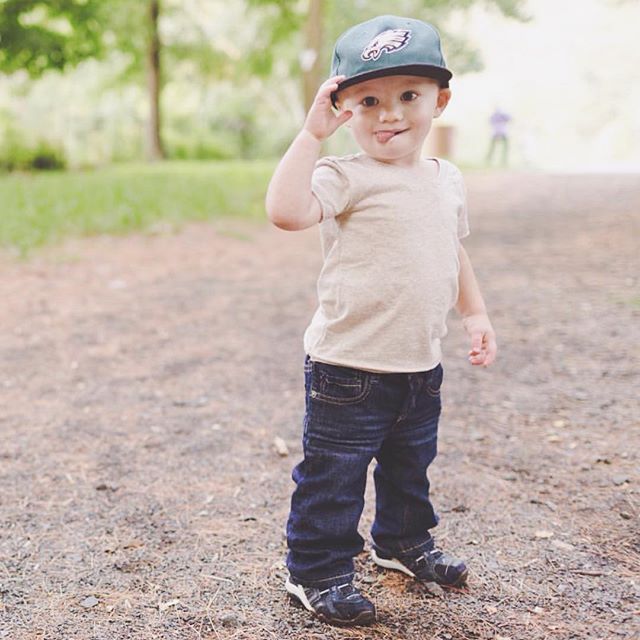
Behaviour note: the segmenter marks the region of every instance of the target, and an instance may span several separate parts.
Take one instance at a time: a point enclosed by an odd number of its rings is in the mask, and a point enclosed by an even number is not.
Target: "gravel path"
[[[444,547],[468,559],[473,572],[468,589],[433,595],[400,576],[376,571],[364,553],[358,560],[360,585],[378,605],[380,623],[368,630],[334,630],[310,619],[283,594],[284,527],[292,484],[289,472],[299,459],[302,409],[302,334],[315,306],[315,281],[320,263],[317,229],[291,234],[262,225],[221,222],[188,226],[178,233],[78,240],[40,252],[26,264],[3,258],[0,290],[0,638],[61,640],[180,639],[333,639],[344,638],[468,640],[629,639],[640,637],[637,600],[640,588],[638,437],[639,433],[640,193],[638,176],[564,176],[498,173],[469,176],[472,234],[466,243],[499,335],[500,357],[491,370],[473,370],[466,362],[467,343],[454,316],[446,343],[444,403],[439,455],[432,474],[435,501],[443,519],[436,533]],[[365,537],[372,516],[371,486],[362,526]],[[272,444],[278,436],[288,445],[289,456],[277,455]]]

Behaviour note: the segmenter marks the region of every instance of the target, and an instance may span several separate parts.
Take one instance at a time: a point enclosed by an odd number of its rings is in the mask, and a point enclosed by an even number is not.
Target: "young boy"
[[[353,586],[354,558],[364,547],[357,529],[363,507],[367,468],[375,457],[376,514],[372,530],[372,560],[381,567],[399,570],[418,580],[458,586],[467,579],[465,563],[438,550],[429,532],[439,520],[429,499],[428,467],[435,457],[442,377],[440,340],[446,333],[445,319],[452,305],[460,312],[471,343],[469,361],[474,365],[490,365],[496,354],[495,336],[468,257],[459,240],[468,234],[464,186],[459,170],[446,161],[420,156],[433,119],[443,112],[451,96],[447,84],[452,75],[445,66],[436,29],[422,21],[383,15],[354,27],[339,38],[334,50],[332,76],[320,88],[303,127],[278,166],[269,185],[266,206],[270,220],[281,229],[300,230],[319,223],[324,260],[318,283],[319,306],[304,336],[306,405],[303,442],[304,460],[292,471],[295,484],[287,530],[289,551],[286,590],[323,621],[339,625],[369,624],[375,621],[375,606]],[[322,142],[346,122],[363,153],[318,159]]]

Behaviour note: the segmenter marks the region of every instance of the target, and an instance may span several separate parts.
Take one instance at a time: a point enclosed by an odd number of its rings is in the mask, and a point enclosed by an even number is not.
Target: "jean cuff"
[[[431,551],[434,548],[435,544],[434,538],[430,535],[418,544],[413,543],[408,546],[400,545],[395,549],[384,547],[374,542],[373,545],[376,551],[380,551],[383,555],[396,558],[396,559],[407,558],[413,558],[418,556],[425,552]]]
[[[341,585],[352,582],[354,577],[354,571],[347,573],[320,579],[303,579],[299,578],[290,572],[290,576],[293,582],[304,587],[323,589],[327,589],[333,586]]]

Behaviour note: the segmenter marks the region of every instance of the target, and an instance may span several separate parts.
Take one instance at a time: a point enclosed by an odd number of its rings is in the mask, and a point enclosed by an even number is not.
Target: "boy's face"
[[[353,115],[347,124],[351,129],[356,142],[366,154],[378,160],[399,165],[414,165],[420,160],[423,144],[431,128],[432,120],[443,112],[451,96],[449,89],[440,89],[436,80],[406,75],[395,75],[362,82],[340,91],[338,95],[338,109],[352,111]]]

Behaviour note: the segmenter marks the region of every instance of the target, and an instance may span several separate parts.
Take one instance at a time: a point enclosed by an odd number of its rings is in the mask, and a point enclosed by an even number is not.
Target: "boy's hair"
[[[438,31],[430,24],[414,19],[388,15],[382,15],[354,26],[341,35],[336,42],[333,54],[331,76],[342,75],[347,76],[340,84],[339,90],[371,79],[392,75],[413,75],[435,79],[441,88],[448,88],[452,73],[447,69],[442,52]],[[338,92],[334,92],[331,97],[335,106]]]

